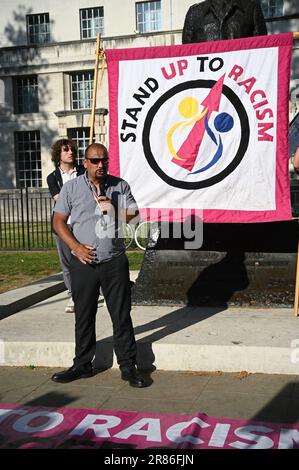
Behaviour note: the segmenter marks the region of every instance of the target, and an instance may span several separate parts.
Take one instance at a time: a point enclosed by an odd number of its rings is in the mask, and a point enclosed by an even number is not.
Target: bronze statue
[[[267,35],[267,29],[259,0],[208,0],[192,5],[187,12],[184,25],[182,39],[183,44],[198,42],[205,42],[263,35]]]

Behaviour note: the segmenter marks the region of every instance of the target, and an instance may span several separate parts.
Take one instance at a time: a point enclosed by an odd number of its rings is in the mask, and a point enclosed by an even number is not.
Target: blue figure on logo
[[[225,133],[230,131],[233,127],[234,123],[234,118],[229,114],[224,112],[215,117],[214,124],[215,129],[219,132],[219,143],[214,133],[210,127],[209,128],[208,120],[205,116],[205,126],[207,133],[212,140],[217,146],[216,152],[211,161],[205,166],[196,171],[188,174],[197,174],[207,170],[217,163],[217,161],[221,158],[223,151],[223,145],[220,133]]]

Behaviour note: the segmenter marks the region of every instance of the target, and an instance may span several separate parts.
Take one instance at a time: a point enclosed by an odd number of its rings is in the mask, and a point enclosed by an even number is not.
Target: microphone
[[[100,189],[100,196],[106,196],[105,187],[106,175],[103,175],[100,179],[99,187]],[[107,211],[102,211],[103,215],[107,215]]]

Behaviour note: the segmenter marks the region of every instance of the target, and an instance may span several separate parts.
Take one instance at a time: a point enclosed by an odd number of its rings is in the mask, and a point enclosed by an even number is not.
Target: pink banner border
[[[139,60],[144,59],[183,56],[212,53],[275,47],[279,47],[278,92],[277,123],[277,155],[284,154],[285,158],[280,157],[277,161],[276,170],[276,210],[264,211],[252,211],[207,209],[201,210],[195,208],[190,211],[203,217],[203,222],[212,223],[248,223],[282,221],[292,219],[289,193],[287,194],[284,188],[289,188],[289,172],[288,168],[289,150],[289,142],[287,137],[289,133],[288,103],[289,95],[291,50],[293,43],[293,33],[283,33],[283,34],[264,36],[242,39],[238,39],[207,43],[199,43],[184,45],[121,49],[114,50],[106,49],[106,56],[108,68],[110,115],[110,142],[109,151],[111,158],[110,170],[113,175],[120,176],[119,146],[118,133],[118,108],[119,62],[129,60]],[[182,221],[180,217],[180,210],[176,208],[166,209],[159,207],[162,214],[159,220]],[[140,208],[141,216],[146,221],[151,209],[147,208]],[[168,215],[162,215],[173,212],[173,218],[169,219]],[[289,50],[285,53],[284,47]]]

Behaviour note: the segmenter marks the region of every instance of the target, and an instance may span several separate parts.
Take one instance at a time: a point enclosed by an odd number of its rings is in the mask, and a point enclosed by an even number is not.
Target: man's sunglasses
[[[108,156],[103,158],[86,158],[86,160],[89,160],[91,164],[95,164],[95,165],[100,163],[101,161],[103,164],[107,164],[109,160]]]

